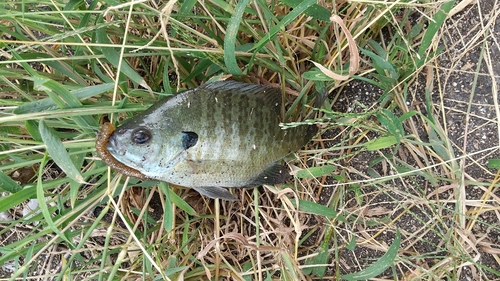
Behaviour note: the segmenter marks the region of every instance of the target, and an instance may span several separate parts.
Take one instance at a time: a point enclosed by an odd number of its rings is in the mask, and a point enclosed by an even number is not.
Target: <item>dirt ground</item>
[[[447,133],[456,157],[460,159],[459,164],[463,166],[464,173],[456,175],[458,179],[492,182],[495,170],[487,168],[488,159],[500,157],[498,149],[499,141],[497,114],[493,99],[500,86],[500,53],[497,34],[500,34],[500,21],[491,21],[491,16],[485,16],[498,6],[494,0],[487,0],[471,6],[446,21],[446,33],[439,41],[444,50],[434,63],[429,66],[430,70],[438,73],[431,94],[434,104],[433,109],[441,125]],[[399,207],[394,202],[408,200],[399,195],[398,189],[402,189],[418,198],[421,192],[431,194],[436,188],[450,185],[445,181],[437,179],[434,183],[423,177],[412,177],[394,181],[394,191],[390,191],[370,197],[371,190],[362,189],[369,207],[363,212],[368,213],[383,210],[382,214],[372,216],[380,219],[389,214],[390,219],[396,219],[398,228],[407,233],[415,233],[420,238],[415,244],[409,239],[405,240],[400,247],[422,254],[421,264],[430,269],[439,260],[431,258],[445,253],[443,237],[437,234],[452,224],[453,219],[447,216],[455,208],[454,204],[449,204],[450,212],[441,210],[442,222],[434,222],[437,211],[417,204],[411,208],[411,214],[402,210],[391,212]],[[368,84],[354,81],[345,88],[337,110],[356,110],[358,103],[368,108],[377,103],[380,91]],[[494,212],[486,212],[478,218],[483,223],[466,224],[471,230],[466,235],[497,245],[500,243],[500,222]],[[365,267],[382,255],[379,251],[368,248],[359,247],[354,251],[344,251],[340,261],[346,268],[366,262]],[[426,68],[409,90],[407,104],[412,108],[425,112],[425,91],[427,75]],[[495,255],[484,251],[481,246],[474,249],[479,264],[500,272],[500,267]],[[369,163],[376,155],[367,152],[358,155],[348,163],[342,164],[361,170],[366,169]],[[464,192],[466,199],[472,201],[478,199],[483,195],[483,191],[476,186],[466,184]],[[473,265],[463,269],[457,280],[478,280],[477,269]],[[388,233],[378,236],[380,242],[391,246],[395,234]],[[486,38],[480,34],[482,29],[491,24],[494,32]],[[410,278],[409,269],[399,268],[400,272]],[[485,274],[493,280],[498,280],[499,276],[492,273]],[[414,186],[426,187],[428,190],[412,190]],[[429,140],[427,133],[422,131],[421,139]],[[491,65],[484,59],[487,55],[491,57]],[[387,270],[383,275],[391,277],[391,270]],[[496,189],[493,193],[500,197],[500,190]],[[364,230],[371,234],[374,230],[368,228]],[[429,228],[437,231],[420,232]],[[385,175],[381,166],[378,173]],[[426,253],[431,254],[426,259]],[[452,194],[451,187],[448,193]]]

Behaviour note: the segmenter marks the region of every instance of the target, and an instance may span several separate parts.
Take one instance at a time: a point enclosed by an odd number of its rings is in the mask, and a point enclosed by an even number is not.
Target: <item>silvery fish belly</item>
[[[302,126],[284,130],[278,125],[283,121],[281,117],[281,90],[272,87],[228,81],[210,83],[162,100],[142,113],[128,120],[114,131],[105,144],[108,152],[119,162],[150,179],[159,180],[194,189],[208,197],[235,200],[235,197],[225,188],[252,187],[264,184],[283,183],[289,176],[288,170],[279,163],[281,159],[305,145],[316,131],[312,126]]]

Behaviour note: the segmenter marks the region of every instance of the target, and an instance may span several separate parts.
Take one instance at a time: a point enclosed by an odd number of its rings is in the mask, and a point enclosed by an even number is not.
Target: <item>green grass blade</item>
[[[397,231],[396,236],[393,243],[389,248],[387,252],[378,260],[367,268],[361,271],[352,274],[342,275],[341,278],[349,281],[354,280],[367,280],[375,277],[383,273],[388,267],[392,266],[397,256],[401,241],[401,236],[399,231]]]
[[[7,196],[4,196],[0,197],[0,212],[2,212],[14,207],[28,199],[33,197],[36,193],[36,190],[33,185],[28,188],[25,188],[17,192]]]
[[[337,212],[330,208],[326,206],[313,202],[301,199],[300,201],[299,199],[299,204],[298,209],[307,213],[323,216],[324,216],[330,219],[337,219],[340,221],[347,223],[347,220]],[[292,204],[297,208],[296,204],[294,200],[291,200]]]
[[[301,170],[297,172],[297,178],[315,178],[324,176],[330,174],[335,170],[335,166],[331,165],[322,165],[324,166],[312,167],[307,169]]]
[[[327,9],[317,4],[314,4],[308,8],[304,11],[305,14],[314,18],[315,19],[330,22],[330,20],[331,12]],[[296,7],[302,3],[302,0],[283,0],[280,2],[282,2],[291,7],[295,9]]]
[[[166,190],[162,189],[163,193],[170,197],[171,202],[184,211],[188,214],[193,216],[197,215],[196,211],[187,203],[180,197],[176,194],[169,188],[166,188]],[[160,188],[162,187],[160,184]]]
[[[47,127],[44,120],[41,120],[39,126],[41,136],[51,157],[56,163],[66,174],[70,178],[75,181],[79,183],[86,183],[79,171],[75,166],[72,161],[66,149],[59,138],[55,136],[51,130]]]
[[[270,30],[268,34],[263,37],[251,50],[259,51],[265,45],[290,23],[302,14],[303,12],[318,1],[315,0],[305,0],[298,5],[283,18],[281,22]]]
[[[43,215],[48,227],[56,234],[74,248],[74,246],[70,239],[66,235],[61,232],[52,219],[52,215],[55,210],[55,207],[50,211],[47,205],[43,185],[44,182],[42,178],[43,173],[47,159],[47,155],[45,155],[40,166],[38,174],[38,178],[36,190],[36,194],[38,201],[40,209]]]
[[[13,180],[3,172],[0,172],[0,190],[6,191],[11,193],[15,193],[18,192],[23,189],[18,183]],[[1,201],[1,197],[0,199]]]
[[[35,141],[39,142],[43,142],[43,141],[40,134],[38,123],[34,120],[26,120],[25,123],[25,127],[27,131]]]
[[[489,169],[500,169],[500,159],[496,158],[491,158],[493,159],[488,159],[488,163],[487,165]]]
[[[390,147],[398,143],[398,139],[395,136],[391,135],[392,136],[387,136],[379,137],[373,140],[367,142],[363,145],[370,151],[375,151],[386,148]]]
[[[66,109],[81,108],[82,104],[78,98],[68,91],[66,87],[53,80],[40,76],[36,76],[34,79],[34,88],[38,90],[45,91],[58,107],[62,109]],[[97,123],[94,119],[89,116],[74,116],[73,119],[79,126],[83,130],[89,133],[94,133],[92,129],[97,127]]]
[[[126,61],[122,60],[120,72],[126,77],[135,83],[144,87],[149,90],[150,88],[147,83]],[[120,54],[113,48],[106,46],[101,48],[102,52],[106,58],[114,67],[118,68],[120,60]],[[98,42],[102,44],[107,44],[112,45],[107,36],[108,34],[105,28],[99,28],[96,33]]]
[[[376,114],[377,118],[381,125],[387,129],[390,135],[394,136],[397,142],[398,143],[399,143],[404,133],[404,129],[402,124],[399,118],[395,116],[395,114],[389,110],[385,109],[382,109],[381,111]]]
[[[316,266],[307,268],[307,270],[303,270],[303,274],[308,274],[312,273],[319,278],[323,278],[325,274],[327,267],[328,261],[331,257],[329,252],[331,239],[334,233],[334,229],[332,227],[328,227],[320,245],[318,249],[317,254],[312,260],[306,262],[307,265],[318,265]]]
[[[188,1],[183,1],[183,2],[178,12],[180,16],[188,16],[192,15],[192,10],[197,1],[195,0],[186,0]]]
[[[226,30],[226,33],[224,43],[224,60],[227,68],[230,73],[234,75],[238,76],[243,74],[238,65],[235,54],[236,48],[236,40],[238,32],[243,15],[244,11],[250,0],[243,0],[238,2]]]
[[[78,84],[84,86],[89,84],[74,68],[75,66],[71,66],[63,61],[57,60],[44,60],[44,64],[48,65],[54,69],[56,74],[65,77],[69,78],[78,83]],[[22,54],[21,57],[26,60],[31,60],[35,61],[38,59],[49,59],[54,57],[48,54],[40,53],[34,53],[32,54]]]
[[[166,183],[162,181],[159,185],[160,190],[163,192],[165,199],[165,207],[163,220],[164,228],[166,231],[170,231],[174,228],[175,222],[175,213],[171,212],[172,208],[172,202],[170,198],[169,191],[168,193],[169,188],[168,188]]]
[[[421,67],[426,63],[428,58],[426,55],[438,31],[441,27],[446,19],[448,14],[454,5],[456,1],[452,0],[441,5],[439,10],[434,16],[432,21],[429,21],[429,24],[422,39],[418,52],[418,59],[416,62],[416,67],[417,69]]]
[[[282,277],[285,278],[282,280],[300,280],[299,276],[298,276],[296,271],[294,265],[295,264],[292,257],[285,252],[282,252],[281,257],[284,262],[283,267],[287,270],[283,270],[284,275],[283,273]]]
[[[25,103],[17,107],[14,111],[14,113],[19,114],[24,114],[36,112],[48,111],[53,110],[59,108],[55,101],[51,98],[46,98],[44,99],[38,100],[31,102]],[[68,92],[70,93],[68,94],[79,100],[87,99],[94,96],[98,95],[110,90],[114,88],[114,84],[109,83],[86,87],[79,89]],[[80,108],[81,103],[76,105]],[[71,96],[70,99],[74,99]]]

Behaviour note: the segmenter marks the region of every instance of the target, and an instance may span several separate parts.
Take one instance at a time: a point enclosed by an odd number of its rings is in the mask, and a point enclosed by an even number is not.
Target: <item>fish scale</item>
[[[232,81],[224,81],[206,84],[197,88],[185,91],[160,101],[142,113],[128,120],[116,129],[105,143],[110,155],[124,165],[114,165],[119,168],[125,166],[141,173],[145,178],[163,181],[195,189],[208,197],[232,200],[236,198],[225,188],[252,187],[256,185],[282,183],[287,179],[290,173],[279,163],[282,158],[305,145],[316,131],[316,127],[305,125],[283,130],[279,125],[283,120],[281,116],[281,93],[279,89],[261,85],[248,84]],[[128,169],[123,169],[119,172],[126,174]]]

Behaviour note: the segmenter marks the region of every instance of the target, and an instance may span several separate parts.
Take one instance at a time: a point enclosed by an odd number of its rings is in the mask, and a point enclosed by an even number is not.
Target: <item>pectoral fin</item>
[[[228,189],[220,187],[196,187],[198,188],[193,188],[201,194],[213,199],[217,198],[230,201],[234,201],[238,200],[235,196],[230,193]]]

